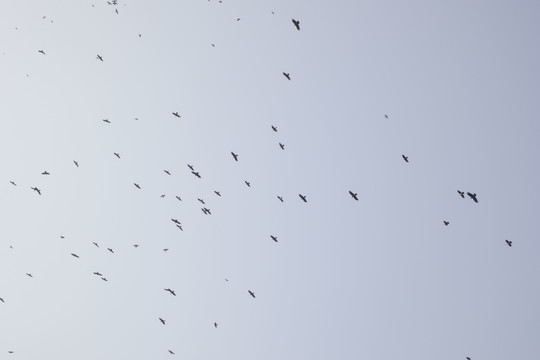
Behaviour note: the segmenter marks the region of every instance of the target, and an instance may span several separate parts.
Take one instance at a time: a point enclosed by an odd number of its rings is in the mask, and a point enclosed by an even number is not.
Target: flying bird
[[[45,171],[40,174],[45,175],[49,175],[51,174],[46,171]]]
[[[275,240],[273,241],[278,242],[277,237],[272,235],[269,236],[273,239],[271,240]]]
[[[164,251],[165,252],[166,252],[170,249],[166,248],[162,250]]]
[[[458,194],[463,198],[464,198],[464,192],[459,190],[457,190]]]
[[[297,29],[298,30],[300,30],[300,21],[293,19],[292,20],[292,21],[294,25]]]
[[[408,157],[402,154],[402,159],[403,157],[404,161],[408,163],[409,161],[408,162]]]
[[[478,203],[477,197],[475,196],[477,196],[476,193],[473,193],[467,192],[467,195],[473,200],[474,200],[475,203]]]
[[[307,203],[306,196],[301,194],[299,194],[299,196],[303,201]]]
[[[204,200],[202,199],[197,198],[197,200],[203,204],[205,204]]]
[[[75,161],[73,161],[76,166],[79,167],[79,166],[78,162],[74,160]]]
[[[277,196],[278,199],[282,202],[284,202],[283,198],[281,196]]]
[[[134,248],[138,248],[140,246],[138,244],[134,244],[133,246]]]
[[[447,226],[449,225],[449,222],[447,221],[443,221],[444,225]]]
[[[32,277],[33,277],[31,273],[26,273],[27,276]]]
[[[279,142],[279,146],[280,146],[283,151],[284,149],[284,144],[280,143]]]
[[[120,159],[120,155],[118,153],[114,153],[115,156]]]
[[[161,318],[159,318],[159,319],[164,326],[165,324],[165,320]]]
[[[255,294],[253,294],[255,293],[250,290],[248,290],[248,293],[254,298],[256,298]]]
[[[508,246],[511,247],[512,247],[512,241],[506,240],[505,240]]]
[[[79,258],[79,256],[77,254],[71,253],[71,255],[77,258]]]
[[[103,119],[102,121],[107,123],[111,123],[110,122],[108,119]]]
[[[349,191],[349,193],[354,199],[358,201],[357,193],[353,193],[352,191]]]
[[[238,155],[233,152],[231,152],[232,155],[236,162],[237,160],[238,162]]]
[[[217,328],[218,326],[217,322],[214,322],[214,327]]]
[[[139,189],[141,189],[140,185],[136,183],[134,183],[134,186],[138,188]]]
[[[220,192],[218,191],[214,191],[215,194],[219,196],[221,196]]]
[[[11,184],[15,186],[17,186],[17,184],[15,182],[11,181],[10,182]]]
[[[35,191],[40,195],[41,195],[41,193],[40,189],[39,189],[36,187],[31,187],[31,189]]]
[[[201,208],[203,212],[207,215],[211,215],[210,209],[206,208]]]
[[[182,226],[177,224],[176,226],[182,231],[183,231],[183,230]]]
[[[102,280],[104,281],[108,281],[105,277],[101,277]]]
[[[96,58],[100,60],[100,61],[104,61],[103,60],[102,56],[99,55],[99,53]]]
[[[250,187],[250,182],[246,181],[245,182],[248,187]]]
[[[0,301],[4,303],[5,303],[4,299],[2,298],[0,298]]]
[[[384,115],[387,120],[389,118],[387,114]]]
[[[181,117],[178,112],[173,112],[172,114],[177,117],[180,118]]]
[[[165,173],[169,175],[171,175],[169,171],[168,170],[164,170]]]
[[[94,274],[101,277],[104,276],[102,274],[98,272],[94,272],[93,274]]]
[[[163,198],[167,195],[164,194],[159,196],[161,197],[162,198]]]
[[[46,55],[44,51],[45,50],[38,50],[38,52],[43,53],[41,54]]]
[[[114,253],[114,251],[110,248],[108,248],[106,249],[112,253]]]
[[[201,178],[200,174],[199,173],[199,172],[192,171],[192,174],[199,178]]]
[[[99,245],[95,242],[93,242],[94,245],[99,248]]]
[[[176,219],[171,219],[173,222],[177,224],[182,224]]]
[[[194,169],[193,165],[187,164],[188,167],[193,171],[194,171]]]
[[[182,199],[178,196],[174,196],[180,201],[182,201]]]
[[[272,125],[271,127],[274,132],[275,132],[279,131],[276,129],[278,128]]]
[[[176,296],[175,292],[172,290],[168,288],[166,289],[163,290],[170,292],[172,295]]]
[[[287,73],[283,72],[283,75],[289,80],[291,80],[290,75],[291,74]]]
[[[171,354],[175,354],[173,351],[169,350],[167,351]]]

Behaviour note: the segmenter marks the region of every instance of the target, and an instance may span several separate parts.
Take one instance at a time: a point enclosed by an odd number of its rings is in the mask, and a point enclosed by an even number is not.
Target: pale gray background
[[[360,1],[254,0],[120,1],[116,7],[101,1],[38,1],[0,0],[0,147],[1,157],[0,298],[0,357],[18,359],[372,359],[389,360],[512,359],[540,359],[539,162],[540,1]],[[459,197],[456,189],[478,193],[479,204]],[[204,216],[197,198],[204,198],[213,215]],[[203,177],[195,178],[185,164],[193,164]],[[180,219],[185,231],[176,229],[170,218]],[[290,18],[300,19],[301,31],[295,29]],[[169,287],[177,292],[176,298],[162,290]],[[297,193],[307,194],[308,203],[301,202]],[[102,281],[93,272],[99,271],[110,280]],[[32,185],[42,189],[42,196],[29,189]],[[347,191],[358,192],[358,203]],[[236,163],[230,151],[240,154]]]

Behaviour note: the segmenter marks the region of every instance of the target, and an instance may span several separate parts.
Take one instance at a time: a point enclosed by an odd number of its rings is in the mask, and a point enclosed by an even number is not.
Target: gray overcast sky
[[[539,167],[540,2],[536,1],[306,1],[191,0],[121,1],[115,6],[103,1],[0,1],[0,151],[2,159],[0,265],[0,357],[18,359],[282,359],[465,360],[540,359]],[[459,196],[456,190],[477,193],[479,203]],[[192,164],[202,177],[194,177],[187,165]],[[291,18],[300,20],[301,31],[296,31]],[[358,194],[358,202],[349,195],[349,189]],[[182,222],[181,232],[170,219]]]

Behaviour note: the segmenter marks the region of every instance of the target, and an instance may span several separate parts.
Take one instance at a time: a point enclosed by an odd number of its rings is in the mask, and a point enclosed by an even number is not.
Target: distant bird
[[[4,303],[5,303],[4,299],[2,298],[0,298],[0,301]]]
[[[203,204],[205,204],[204,200],[202,199],[197,198],[197,200]]]
[[[111,123],[110,122],[108,119],[103,119],[102,121],[107,123]]]
[[[120,159],[120,155],[118,153],[114,153],[115,156]]]
[[[170,249],[166,248],[162,250],[164,251],[165,252],[166,252]]]
[[[133,246],[134,248],[138,248],[140,246],[138,244],[134,244]]]
[[[250,187],[250,182],[246,181],[245,182],[248,187]]]
[[[114,253],[114,251],[110,248],[108,248],[106,249],[112,253]]]
[[[45,50],[38,50],[38,52],[43,53],[41,54],[46,55],[44,51]]]
[[[65,237],[61,235],[61,237],[60,235],[61,239],[64,239]]]
[[[201,208],[203,212],[207,215],[211,215],[210,209],[206,208]]]
[[[449,225],[449,222],[447,221],[443,221],[444,225],[447,226]]]
[[[105,277],[101,277],[102,280],[104,281],[108,281]]]
[[[95,242],[93,242],[94,245],[99,248],[99,245]]]
[[[46,171],[45,171],[40,174],[45,175],[49,175],[51,174]]]
[[[199,178],[201,178],[200,174],[199,173],[199,172],[192,171],[192,174]]]
[[[300,30],[300,22],[298,20],[292,19],[292,21],[294,25],[297,29],[298,30]]]
[[[281,196],[277,196],[278,199],[282,202],[284,202],[283,198]]]
[[[272,235],[269,236],[273,239],[271,240],[275,240],[273,241],[278,242],[277,237],[276,237]]]
[[[164,170],[165,173],[169,175],[171,175],[171,174],[168,170]]]
[[[11,350],[9,351],[8,352],[8,353],[13,354],[15,352]]]
[[[253,292],[250,290],[248,290],[248,293],[254,298],[256,298],[254,292]]]
[[[162,198],[163,198],[167,195],[163,194],[159,196],[161,197]]]
[[[511,247],[512,247],[512,241],[506,240],[505,240],[508,246]]]
[[[96,58],[100,60],[100,61],[104,61],[103,60],[102,56],[98,54]]]
[[[279,131],[276,129],[278,128],[272,125],[271,127],[275,133],[276,132]]]
[[[471,358],[470,357],[466,357],[467,360],[471,360]]]
[[[389,118],[387,114],[384,115],[387,120]]]
[[[102,274],[98,272],[94,272],[93,274],[94,274],[101,277],[102,276],[104,276]]]
[[[233,152],[231,152],[232,155],[236,162],[237,160],[238,162],[238,155]]]
[[[176,226],[182,231],[183,231],[183,230],[182,226],[177,224]]]
[[[180,118],[181,118],[181,117],[178,112],[173,112],[172,114],[177,117]]]
[[[76,166],[79,167],[79,166],[78,162],[74,160],[75,161],[73,161]]]
[[[31,273],[26,273],[27,276],[32,277],[33,277]]]
[[[408,162],[408,157],[402,154],[402,159],[403,157],[404,161],[408,163],[409,161]]]
[[[161,318],[159,318],[159,319],[164,326],[165,324],[165,320]]]
[[[171,354],[175,354],[173,351],[169,350],[167,351]]]
[[[180,201],[182,201],[182,199],[178,196],[174,196]]]
[[[349,193],[354,199],[358,201],[357,193],[353,193],[352,191],[349,191]]]
[[[141,189],[140,185],[136,183],[134,183],[134,186],[138,188],[139,189]]]
[[[212,47],[215,47],[215,44],[212,43],[212,45],[211,43]]]
[[[72,253],[71,253],[72,256],[78,258],[80,257],[76,254]]]
[[[182,224],[176,219],[172,219],[170,220],[177,224]]]
[[[464,192],[459,190],[457,190],[458,194],[463,198],[464,198]]]
[[[168,288],[166,289],[163,290],[170,292],[172,295],[176,296],[175,292],[172,290]]]
[[[467,195],[473,200],[474,200],[475,203],[478,203],[477,197],[475,196],[477,196],[476,193],[473,193],[467,192]]]
[[[289,80],[291,80],[290,75],[291,74],[287,73],[283,72],[283,75]]]
[[[221,196],[220,192],[218,191],[214,191],[215,194],[219,196]]]
[[[306,196],[301,194],[299,194],[299,196],[303,201],[307,203]]]
[[[280,146],[283,151],[284,149],[284,144],[280,143],[279,142],[279,146]]]
[[[36,187],[31,187],[31,189],[35,191],[40,195],[41,195],[41,193],[40,189],[39,189]]]
[[[17,186],[17,184],[15,182],[11,181],[10,182],[11,184],[15,186]]]
[[[194,171],[194,167],[192,165],[188,164],[186,165],[193,171]]]
[[[236,21],[240,21],[240,18],[237,18]]]

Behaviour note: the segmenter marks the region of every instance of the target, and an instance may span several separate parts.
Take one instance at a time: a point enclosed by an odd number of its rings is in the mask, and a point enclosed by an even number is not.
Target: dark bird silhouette
[[[170,249],[166,248],[162,250],[164,251],[165,252],[166,252]]]
[[[64,239],[65,237],[61,235],[61,237],[60,235],[61,239]]]
[[[41,195],[41,193],[40,189],[39,189],[36,187],[31,187],[31,189],[35,191],[40,195]]]
[[[236,162],[237,160],[238,162],[238,155],[233,152],[231,152],[232,155]]]
[[[387,120],[389,118],[387,114],[384,115]]]
[[[168,288],[166,289],[163,290],[170,292],[172,295],[176,296],[175,292],[172,290]]]
[[[250,182],[246,181],[245,182],[248,187],[250,187]]]
[[[102,274],[98,272],[94,272],[93,274],[101,277],[104,276]]]
[[[26,273],[27,276],[32,277],[33,277],[31,273]]]
[[[508,246],[511,247],[512,247],[512,241],[506,240],[505,240]]]
[[[219,196],[221,196],[220,192],[218,191],[214,191],[215,194]]]
[[[173,112],[172,114],[177,117],[180,118],[181,118],[181,117],[178,112]]]
[[[76,254],[72,253],[71,253],[72,256],[78,258],[80,257]]]
[[[402,159],[403,157],[404,161],[408,163],[409,161],[408,162],[408,157],[402,154]]]
[[[467,192],[467,195],[476,203],[478,203],[477,197],[476,193],[473,193]]]
[[[292,19],[292,21],[294,25],[297,29],[298,30],[300,30],[300,22],[298,20]]]
[[[283,198],[281,196],[277,196],[278,199],[282,202],[284,202]]]
[[[278,128],[272,125],[271,127],[275,133],[276,132],[279,131],[276,129]]]
[[[2,298],[0,298],[0,301],[4,303],[5,303],[4,299]]]
[[[279,142],[279,146],[280,146],[283,151],[284,149],[284,144],[280,143]]]
[[[138,248],[140,246],[138,244],[134,244],[133,246],[134,248]]]
[[[114,153],[115,156],[120,159],[120,155],[118,153]]]
[[[447,221],[443,221],[444,225],[447,226],[449,225],[449,222]]]
[[[253,294],[255,293],[250,290],[248,290],[248,293],[254,298],[256,298],[255,294]]]
[[[136,183],[134,183],[134,186],[138,188],[139,189],[141,189],[140,185]]]
[[[107,123],[111,123],[110,122],[108,119],[103,119],[102,121]]]
[[[353,193],[352,191],[349,191],[349,193],[353,198],[354,199],[358,201],[357,193]]]
[[[45,175],[49,175],[51,174],[46,171],[45,171],[40,174]]]
[[[99,54],[95,57],[101,61],[103,61],[102,55],[101,57]]]
[[[38,52],[43,53],[41,54],[46,55],[44,51],[45,50],[38,50]]]
[[[15,186],[17,186],[17,184],[15,182],[11,181],[10,182],[11,184]]]
[[[194,169],[193,165],[187,164],[188,167],[193,171],[194,171]]]
[[[237,18],[236,21],[240,21],[240,18]]]
[[[275,240],[273,241],[278,242],[277,237],[272,235],[269,236],[273,239],[271,240]]]
[[[114,251],[110,248],[108,248],[106,249],[112,253],[114,253]]]
[[[14,352],[15,351],[10,351],[12,350],[8,351],[8,353],[13,354]]]
[[[164,194],[159,196],[161,197],[162,198],[163,198],[167,195]]]
[[[159,318],[159,319],[164,326],[165,324],[165,320],[161,318]]]
[[[173,351],[169,350],[167,351],[171,354],[175,354]]]
[[[192,171],[192,174],[199,178],[201,178],[200,174],[199,173],[199,172]]]
[[[99,245],[95,242],[93,242],[94,245],[99,248]]]
[[[73,161],[76,166],[79,167],[79,166],[78,162],[74,160],[75,161]]]
[[[102,280],[104,281],[108,281],[105,277],[101,277]]]
[[[283,72],[283,75],[289,80],[291,80],[290,75],[291,74],[287,73]]]
[[[171,219],[173,222],[177,224],[182,224],[176,219]]]
[[[198,199],[200,198],[196,199],[203,204],[205,204],[204,200],[202,199]]]
[[[182,199],[178,196],[174,196],[180,201],[182,201]]]
[[[457,190],[458,194],[463,198],[464,198],[464,192],[459,190]]]
[[[205,214],[210,215],[211,215],[210,209],[206,208],[202,208],[202,210]]]
[[[177,224],[176,226],[182,231],[183,231],[183,230],[182,226]]]
[[[168,170],[164,170],[165,173],[169,175],[171,175],[171,174]]]
[[[299,194],[299,196],[303,201],[307,203],[307,200],[305,195]]]
[[[471,358],[470,357],[466,357],[467,360],[471,360]]]

